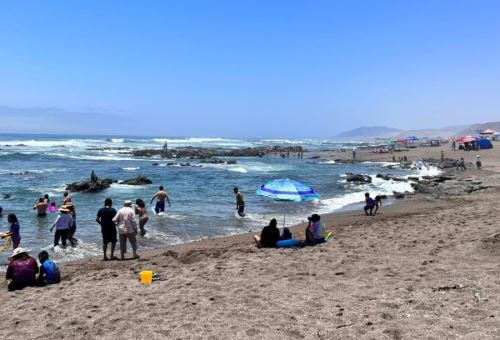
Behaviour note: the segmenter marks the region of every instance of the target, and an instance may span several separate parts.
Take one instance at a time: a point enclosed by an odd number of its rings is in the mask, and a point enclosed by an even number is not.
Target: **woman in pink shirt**
[[[135,212],[132,206],[132,201],[126,200],[123,207],[119,209],[116,215],[113,219],[118,228],[120,245],[120,249],[121,259],[124,260],[125,259],[124,255],[126,251],[126,244],[128,238],[132,246],[134,260],[139,258],[136,252],[137,250],[137,242],[136,238],[137,232],[137,224],[135,218]]]

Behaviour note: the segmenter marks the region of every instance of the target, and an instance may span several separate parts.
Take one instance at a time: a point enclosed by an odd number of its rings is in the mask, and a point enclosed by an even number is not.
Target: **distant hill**
[[[453,135],[453,137],[457,137],[470,135],[474,136],[478,134],[478,132],[483,130],[490,129],[491,129],[495,131],[500,132],[500,121],[496,121],[498,122],[491,122],[485,123],[475,124],[459,131]]]
[[[402,132],[402,130],[398,129],[380,126],[375,127],[362,127],[352,130],[341,133],[333,137],[335,139],[339,139],[363,140],[370,139],[378,137],[391,136],[398,133]]]
[[[466,129],[469,125],[462,125],[458,126],[452,126],[436,129],[428,129],[404,130],[386,127],[362,127],[341,133],[335,136],[334,139],[339,140],[372,140],[376,138],[395,138],[406,137],[412,135],[419,137],[428,137],[432,138],[435,137],[450,138],[460,131]]]

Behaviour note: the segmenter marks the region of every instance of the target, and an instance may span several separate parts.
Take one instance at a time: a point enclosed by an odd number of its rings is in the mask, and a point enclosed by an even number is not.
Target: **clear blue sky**
[[[341,131],[364,125],[382,125],[401,128],[424,128],[500,120],[500,1],[410,1],[334,1],[263,1],[3,1],[0,12],[0,113],[3,131],[32,132],[86,132],[161,135],[248,137],[329,137]],[[55,127],[53,120],[30,119],[37,108],[56,108],[56,115],[64,113],[66,123]],[[13,114],[11,108],[25,109]],[[87,126],[79,130],[83,121]]]

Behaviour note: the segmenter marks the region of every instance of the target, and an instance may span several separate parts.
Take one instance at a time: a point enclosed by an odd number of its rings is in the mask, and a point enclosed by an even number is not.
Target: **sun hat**
[[[124,202],[124,206],[131,206],[132,205],[132,201],[130,200],[125,200]]]
[[[24,249],[24,248],[19,247],[15,249],[14,250],[12,255],[8,257],[9,261],[13,259],[16,256],[23,253],[28,253],[29,251],[28,249]]]

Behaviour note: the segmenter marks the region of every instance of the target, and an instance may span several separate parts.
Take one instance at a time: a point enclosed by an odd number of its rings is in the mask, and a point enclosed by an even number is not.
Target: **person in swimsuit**
[[[148,219],[147,210],[145,204],[143,200],[139,198],[139,199],[136,200],[135,213],[140,216],[139,217],[139,223],[140,235],[143,236],[148,232],[144,229],[145,224],[147,223],[149,218]]]
[[[44,198],[39,198],[38,202],[34,205],[33,209],[37,209],[37,216],[40,217],[44,217],[48,214],[46,213],[48,205],[45,201]]]
[[[245,205],[243,197],[243,193],[239,191],[240,190],[236,187],[235,186],[233,190],[236,196],[236,209],[240,217],[244,217],[245,215],[244,211]]]
[[[14,249],[18,248],[21,240],[20,231],[20,226],[16,215],[12,213],[7,216],[7,220],[10,225],[9,227],[9,231],[6,233],[2,233],[1,236],[2,239],[9,236],[11,237],[13,249]]]
[[[66,192],[63,194],[64,198],[62,204],[62,206],[72,202],[72,199],[70,195],[69,196],[69,192]]]
[[[157,214],[160,212],[164,212],[165,210],[165,199],[168,203],[169,207],[171,207],[171,204],[169,198],[168,193],[165,191],[163,186],[160,186],[158,191],[152,198],[150,203],[152,204],[155,198],[157,198],[157,201],[154,209]]]

